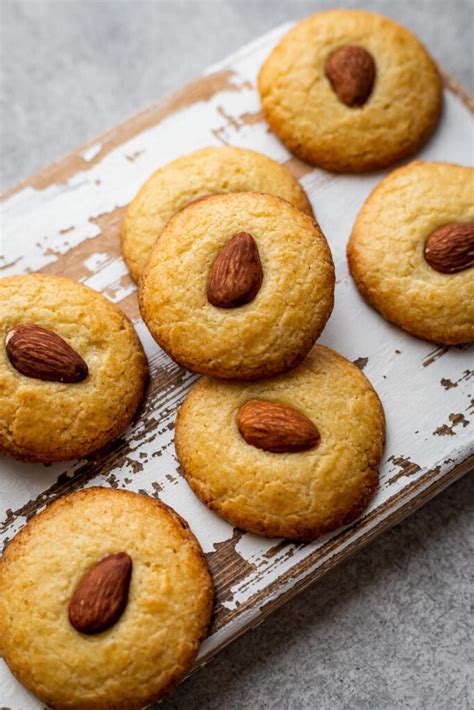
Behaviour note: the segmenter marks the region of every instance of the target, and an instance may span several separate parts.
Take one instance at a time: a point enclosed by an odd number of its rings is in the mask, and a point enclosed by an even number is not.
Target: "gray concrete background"
[[[469,686],[469,656],[472,662],[472,619],[469,614],[469,564],[472,552],[473,475],[465,478],[274,614],[262,626],[242,637],[178,689],[161,707],[165,710],[248,710],[256,708],[333,710],[383,710],[413,708],[419,710],[466,710],[474,705]],[[0,0],[1,146],[1,187],[5,189],[197,75],[205,67],[278,24],[339,3],[298,0],[182,0],[168,1],[116,0],[50,1]],[[389,2],[345,2],[340,4],[378,10],[405,24],[419,35],[436,59],[470,90],[474,91],[472,38],[474,5],[471,0],[401,0]]]
[[[93,0],[0,0],[2,97],[1,114],[2,148],[1,189],[5,189],[124,119],[199,74],[201,70],[282,22],[337,5],[363,7],[380,11],[405,24],[417,33],[437,60],[474,93],[473,52],[472,51],[474,0],[402,0],[335,3],[315,0]]]

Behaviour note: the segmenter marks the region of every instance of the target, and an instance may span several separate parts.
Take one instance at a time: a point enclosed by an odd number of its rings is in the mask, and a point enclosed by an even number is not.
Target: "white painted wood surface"
[[[208,96],[172,103],[169,111],[151,108],[144,129],[125,139],[127,123],[79,151],[68,163],[65,180],[33,179],[5,198],[2,210],[2,275],[65,268],[72,262],[82,281],[135,313],[134,286],[117,251],[116,230],[103,226],[104,219],[126,205],[149,174],[164,163],[199,147],[227,143],[261,151],[297,171],[310,198],[318,220],[329,241],[335,261],[337,277],[335,310],[320,340],[361,366],[381,397],[387,416],[387,445],[381,469],[380,489],[367,511],[355,524],[308,545],[285,543],[239,532],[206,509],[195,497],[178,471],[172,442],[176,410],[195,376],[179,369],[154,343],[138,315],[133,319],[150,361],[153,384],[141,419],[136,420],[117,445],[117,453],[82,461],[46,466],[24,464],[0,457],[2,540],[7,542],[32,514],[59,495],[85,485],[111,485],[159,496],[187,520],[207,554],[215,578],[231,558],[233,571],[223,572],[218,585],[218,605],[215,624],[202,648],[198,662],[202,662],[301,588],[467,470],[465,462],[474,454],[473,427],[472,349],[468,346],[441,348],[414,338],[386,322],[362,301],[348,273],[344,249],[355,218],[364,200],[386,172],[359,176],[336,176],[317,169],[303,169],[269,131],[261,116],[255,81],[259,67],[277,40],[288,30],[287,24],[252,43],[207,72],[224,77],[221,88]],[[472,164],[473,116],[459,96],[445,90],[444,112],[437,132],[416,158]],[[15,710],[44,707],[23,689],[0,661],[0,705]]]

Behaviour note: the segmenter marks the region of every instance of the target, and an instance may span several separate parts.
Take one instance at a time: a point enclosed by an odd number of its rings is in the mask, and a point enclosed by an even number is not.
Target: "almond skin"
[[[316,427],[305,415],[286,405],[260,400],[249,400],[239,410],[237,417],[238,428],[245,441],[252,446],[271,452],[277,453],[305,451],[315,447],[320,439],[320,435]]]
[[[376,71],[375,63],[371,54],[364,48],[357,46],[346,45],[340,47],[331,53],[326,59],[324,67],[325,73],[333,89],[341,102],[350,107],[361,106],[366,102],[372,92]]]
[[[474,265],[474,222],[468,223],[450,223],[432,232],[425,243],[424,255],[426,262],[435,270],[442,273],[450,274],[465,270]]]
[[[109,628],[116,623],[124,611],[127,603],[132,570],[132,559],[126,552],[120,552],[105,557],[93,566],[80,581],[74,593],[69,606],[69,621],[74,628],[81,633],[89,635],[99,633]]]
[[[207,284],[207,297],[210,304],[222,308],[234,308],[250,302],[254,299],[260,288],[263,278],[263,272],[257,245],[253,237],[245,232],[240,232],[230,239],[220,251],[210,271]]]
[[[5,340],[5,348],[10,362],[17,371],[28,377],[49,381],[54,381],[66,383],[75,383],[84,380],[88,375],[88,366],[82,358],[66,341],[53,331],[34,324],[21,324],[8,331]]]

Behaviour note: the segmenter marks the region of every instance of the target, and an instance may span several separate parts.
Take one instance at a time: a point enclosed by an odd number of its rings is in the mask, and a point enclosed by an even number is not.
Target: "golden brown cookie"
[[[273,131],[292,152],[307,162],[335,172],[360,172],[379,169],[414,153],[427,139],[438,121],[442,97],[441,81],[435,64],[417,38],[407,30],[393,21],[380,15],[359,10],[338,9],[319,13],[307,18],[293,27],[272,52],[261,69],[258,82],[264,113]]]
[[[159,699],[176,685],[190,669],[210,621],[213,597],[212,581],[198,542],[182,519],[165,505],[144,495],[102,488],[90,488],[60,499],[30,521],[9,544],[0,563],[0,652],[16,678],[45,703],[58,709],[93,710],[133,710]],[[121,596],[121,609],[107,630],[97,631],[81,622],[105,616]],[[80,597],[83,603],[80,614],[74,606]]]
[[[175,160],[156,171],[145,183],[128,207],[122,224],[121,241],[123,255],[133,279],[138,281],[155,241],[171,217],[193,201],[209,194],[252,191],[275,194],[289,201],[296,207],[312,216],[312,209],[305,192],[298,182],[284,167],[265,155],[251,150],[227,146],[204,148]]]
[[[32,274],[3,278],[0,284],[0,451],[26,461],[49,462],[85,456],[114,439],[128,425],[142,398],[147,374],[147,362],[140,342],[130,322],[120,309],[101,295],[83,285],[62,277]]]
[[[356,220],[348,246],[348,256],[351,273],[363,297],[386,318],[416,336],[439,343],[454,344],[474,341],[474,169],[447,163],[433,163],[416,161],[394,171],[382,180],[366,201]]]
[[[378,465],[383,451],[385,422],[381,403],[367,379],[357,367],[330,349],[317,345],[295,370],[275,378],[249,384],[223,382],[203,377],[193,386],[179,413],[176,426],[176,450],[184,475],[194,491],[206,505],[237,527],[270,537],[311,540],[326,532],[355,519],[367,505],[378,484]]]
[[[255,379],[280,373],[294,367],[307,353],[322,330],[332,310],[334,285],[334,267],[326,239],[313,219],[280,198],[271,195],[247,192],[207,197],[188,206],[170,221],[155,244],[140,284],[140,307],[143,318],[155,340],[177,362],[190,370],[229,379]]]

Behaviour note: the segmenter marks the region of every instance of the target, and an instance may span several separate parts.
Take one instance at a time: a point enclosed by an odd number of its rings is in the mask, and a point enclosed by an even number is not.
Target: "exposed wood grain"
[[[239,91],[240,87],[232,82],[233,70],[226,70],[192,81],[176,91],[153,104],[142,112],[128,119],[96,138],[84,144],[70,154],[39,171],[29,178],[8,190],[2,196],[6,199],[25,187],[32,187],[38,189],[43,189],[49,185],[64,182],[70,177],[81,170],[87,170],[102,159],[113,149],[149,127],[157,125],[160,121],[187,106],[200,101],[206,101],[221,91]],[[101,149],[91,161],[86,161],[83,156],[86,151],[97,144],[101,144]]]
[[[458,81],[447,72],[440,67],[440,73],[445,87],[455,95],[460,98],[469,110],[474,113],[474,97],[471,96]]]
[[[416,510],[421,507],[447,487],[474,468],[474,456],[471,456],[451,469],[444,477],[435,482],[411,500],[407,500],[404,505],[391,511],[375,526],[369,532],[362,536],[353,544],[327,560],[313,573],[305,576],[304,572],[310,565],[306,565],[301,569],[292,569],[292,575],[295,580],[291,587],[275,596],[275,589],[265,591],[265,595],[252,600],[252,606],[258,609],[258,614],[242,624],[231,638],[226,639],[226,643],[222,644],[221,648],[235,640],[240,636],[259,625],[270,614],[334,568],[361,550],[383,532],[397,524]],[[202,654],[193,672],[208,661],[214,653]],[[265,597],[269,598],[266,602]],[[239,612],[243,613],[244,609]]]
[[[234,590],[251,574],[259,574],[255,564],[242,556],[237,549],[242,540],[242,531],[235,530],[230,538],[214,544],[207,556],[217,589],[217,602],[210,637],[219,631],[218,642],[209,644],[199,658],[198,664],[204,663],[218,650],[257,623],[292,596],[344,560],[462,475],[474,464],[473,458],[462,461],[443,461],[444,466],[423,470],[422,463],[392,456],[391,463],[397,467],[384,487],[404,484],[399,490],[347,528],[340,530],[317,548],[275,541],[262,556],[265,560],[267,572],[283,560],[292,562],[287,569],[239,603],[232,605]],[[180,477],[170,449],[176,411],[194,378],[163,356],[154,354],[151,359],[151,377],[145,402],[126,435],[85,461],[65,465],[54,481],[40,493],[12,510],[8,510],[0,528],[6,544],[18,527],[53,500],[94,480],[115,487],[126,487],[138,481],[150,458],[167,461],[166,478]],[[64,183],[80,171],[88,171],[115,148],[186,107],[208,101],[222,92],[237,92],[250,87],[229,68],[197,80],[87,144],[6,193],[5,200],[27,187],[41,191],[51,185]],[[64,253],[53,253],[54,260],[41,269],[43,273],[59,274],[87,282],[93,275],[86,263],[102,251],[110,262],[121,263],[119,240],[120,226],[124,208],[120,207],[90,219],[101,231],[98,235],[85,239]],[[120,275],[117,292],[104,290],[133,320],[138,318],[136,288],[124,270]],[[263,120],[259,111],[245,111],[235,119],[218,106],[217,111],[223,120],[221,138],[225,142],[225,130],[229,125],[237,130],[258,125]],[[444,85],[474,112],[474,101],[450,76],[443,72]],[[449,348],[433,347],[420,364],[431,372],[441,358],[449,352]],[[285,164],[296,177],[304,179],[313,169],[295,158],[290,158]],[[157,475],[144,492],[157,497],[161,495],[162,485]],[[144,442],[160,442],[147,453],[143,449],[137,457],[136,452]],[[449,393],[458,384],[445,378],[444,390]],[[365,368],[369,360],[364,353],[357,359],[360,366]],[[89,161],[83,157],[95,145],[98,150]],[[298,561],[293,562],[305,550],[314,550]],[[120,479],[118,472],[127,469],[127,477]],[[339,179],[334,176],[324,176],[327,181]],[[126,158],[135,161],[135,155]]]

